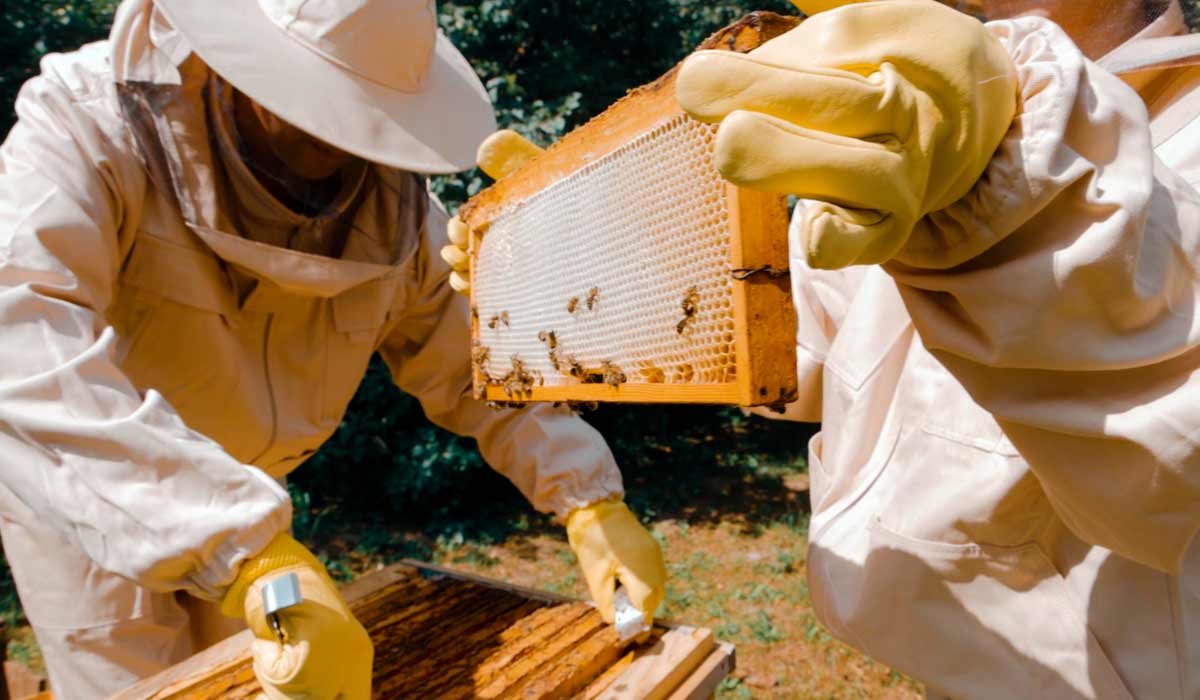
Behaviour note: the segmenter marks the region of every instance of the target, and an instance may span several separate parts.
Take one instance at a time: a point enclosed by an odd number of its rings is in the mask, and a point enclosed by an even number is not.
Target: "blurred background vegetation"
[[[915,685],[829,641],[810,611],[803,571],[808,508],[804,455],[813,427],[754,419],[733,408],[675,407],[604,407],[583,416],[606,436],[623,469],[630,503],[666,547],[672,577],[664,612],[715,628],[719,636],[739,643],[739,665],[749,669],[727,683],[721,697],[769,696],[794,697],[801,683],[816,683],[806,697],[916,697]],[[297,534],[317,550],[341,579],[404,556],[437,560],[499,576],[522,576],[522,566],[533,567],[524,582],[579,594],[583,591],[557,525],[532,511],[514,488],[484,465],[472,441],[445,433],[425,420],[417,401],[394,388],[382,363],[373,362],[338,432],[312,460],[290,478]],[[709,34],[754,8],[794,13],[787,0],[607,0],[600,2],[553,0],[484,0],[438,3],[442,28],[475,66],[496,105],[499,121],[545,146],[603,109],[630,89],[658,77]],[[0,1],[0,134],[6,134],[13,120],[12,105],[21,84],[36,73],[38,60],[48,52],[69,50],[106,35],[117,0],[66,2]],[[474,171],[436,180],[434,188],[452,209],[487,184],[486,177]],[[0,566],[0,612],[13,624],[22,620],[7,568]],[[1200,20],[1200,0],[1183,0],[1189,19]]]

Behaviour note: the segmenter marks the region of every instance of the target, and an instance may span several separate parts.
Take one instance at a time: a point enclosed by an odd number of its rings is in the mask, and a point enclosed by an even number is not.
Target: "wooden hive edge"
[[[490,401],[517,404],[528,402],[550,402],[583,403],[596,402],[717,404],[722,405],[740,403],[740,386],[734,383],[718,384],[636,384],[628,383],[615,387],[601,383],[535,387],[524,393],[512,396],[506,394],[502,386],[489,383],[486,388],[486,398]]]
[[[515,171],[474,196],[460,207],[458,215],[470,228],[484,230],[506,200],[528,196],[573,173],[661,121],[680,112],[673,93],[674,79],[679,68],[678,64],[650,83],[632,89],[602,112],[576,128]],[[707,38],[696,50],[725,50],[747,52],[797,26],[801,18],[765,11],[751,13]],[[662,119],[645,119],[645,114],[658,109],[664,110]]]
[[[211,691],[215,682],[226,676],[250,674],[250,644],[253,638],[249,631],[243,631],[176,665],[138,683],[112,696],[112,700],[141,700],[192,697],[191,692],[202,688]],[[656,625],[659,644],[665,639],[672,648],[684,650],[677,665],[642,661],[636,676],[639,683],[650,683],[657,689],[655,697],[668,697],[667,693],[677,693],[677,688],[693,687],[704,688],[720,681],[731,667],[732,651],[715,659],[709,631],[668,623]],[[421,562],[406,560],[362,577],[343,588],[344,597],[351,608],[411,576],[447,578],[517,595],[528,600],[558,604],[579,602],[571,598],[535,589],[510,584]],[[607,676],[610,690],[621,679],[635,678],[627,675],[635,668],[635,659]],[[615,664],[621,657],[615,646],[611,651]],[[639,658],[645,658],[648,652],[642,652]]]
[[[251,662],[250,646],[254,638],[250,630],[244,630],[175,665],[141,681],[111,696],[109,700],[155,700],[175,697],[200,684],[209,682],[215,675],[234,671],[240,666]],[[416,572],[412,563],[401,562],[372,573],[352,582],[342,589],[343,598],[351,608],[357,602]]]
[[[796,399],[798,391],[796,355],[796,329],[797,317],[791,294],[787,232],[788,216],[786,201],[782,196],[758,192],[727,185],[727,200],[731,224],[731,269],[739,272],[733,283],[734,311],[736,322],[735,342],[737,402],[742,405],[784,405]]]
[[[667,700],[706,700],[714,696],[722,680],[731,674],[736,667],[736,657],[734,645],[722,641],[708,656],[669,696]]]
[[[473,381],[476,397],[499,403],[552,402],[609,402],[767,405],[781,404],[794,397],[796,388],[794,329],[795,315],[790,303],[790,289],[782,310],[771,310],[778,295],[758,285],[758,280],[735,281],[735,294],[743,321],[739,335],[736,380],[727,384],[627,384],[616,387],[599,384],[574,383],[565,386],[534,387],[518,396],[511,395],[473,360]],[[632,90],[600,114],[575,129],[513,173],[473,197],[458,212],[470,229],[471,266],[489,224],[509,202],[519,202],[611,153],[638,136],[681,113],[674,96],[674,80],[679,64],[658,79]],[[799,25],[799,18],[764,11],[751,13],[707,38],[696,50],[716,49],[747,52]],[[754,222],[771,228],[773,251],[782,243],[783,261],[767,255],[775,266],[786,268],[786,206],[784,197],[737,190],[746,206],[729,208],[734,230],[750,225],[737,220],[741,212],[751,211],[760,215]],[[481,332],[473,286],[471,328],[473,343],[477,343]],[[748,336],[764,343],[754,357],[749,352]],[[781,212],[782,223],[760,214],[768,210]],[[734,250],[732,264],[745,261],[744,251]],[[752,332],[745,329],[747,320],[762,324]],[[787,290],[787,281],[773,285]],[[751,260],[764,257],[751,253]]]
[[[711,630],[681,626],[665,632],[649,649],[640,650],[633,661],[620,676],[616,678],[606,690],[598,696],[598,700],[665,700],[678,688],[689,681],[696,670],[703,665],[717,647]]]

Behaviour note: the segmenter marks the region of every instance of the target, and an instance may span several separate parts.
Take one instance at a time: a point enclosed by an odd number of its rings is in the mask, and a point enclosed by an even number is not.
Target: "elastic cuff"
[[[582,526],[590,520],[603,520],[613,511],[629,511],[621,495],[613,495],[599,501],[572,510],[566,515],[565,520],[568,530],[573,530]]]
[[[557,521],[566,522],[572,514],[580,510],[592,507],[598,504],[611,501],[622,502],[625,496],[623,487],[618,480],[617,484],[607,484],[603,487],[579,494],[571,498],[561,499],[559,503],[551,509]]]

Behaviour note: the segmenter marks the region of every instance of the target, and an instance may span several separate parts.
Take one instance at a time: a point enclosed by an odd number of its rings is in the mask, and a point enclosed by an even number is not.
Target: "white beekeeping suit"
[[[821,619],[837,637],[926,683],[931,697],[967,699],[1048,698],[1200,698],[1200,557],[1194,537],[1200,525],[1200,64],[1200,38],[1189,36],[1179,4],[1117,1],[1105,3],[1112,23],[1099,22],[1073,38],[1045,18],[1070,18],[1072,2],[970,3],[973,15],[991,11],[987,30],[1002,43],[1015,66],[1019,92],[1015,120],[977,183],[962,199],[930,215],[895,259],[885,264],[819,271],[808,266],[801,234],[803,204],[793,223],[791,246],[802,393],[786,417],[823,423],[809,447],[813,505],[808,572],[813,603]],[[1143,16],[1147,26],[1131,38],[1126,20]],[[1089,61],[1079,47],[1102,50]]]

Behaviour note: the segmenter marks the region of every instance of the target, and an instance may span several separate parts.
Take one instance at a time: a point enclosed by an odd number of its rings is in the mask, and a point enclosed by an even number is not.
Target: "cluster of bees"
[[[547,346],[548,357],[552,367],[557,371],[564,373],[582,383],[604,383],[615,388],[628,381],[627,376],[614,364],[609,361],[603,361],[599,370],[587,370],[579,363],[573,355],[559,356],[557,336],[555,331],[540,331],[537,338]]]
[[[602,361],[599,369],[587,369],[572,355],[561,355],[557,335],[554,330],[543,330],[538,333],[538,340],[546,345],[549,360],[552,368],[584,384],[603,383],[616,389],[628,381],[627,375],[620,367],[608,360]],[[512,400],[528,396],[534,387],[544,385],[544,377],[536,370],[530,371],[517,356],[512,356],[512,368],[498,381],[510,401],[490,403],[496,407],[509,407],[516,405]],[[674,329],[682,336],[698,312],[700,297],[697,287],[691,286],[680,303],[683,316]],[[486,381],[477,385],[498,383],[488,372],[489,350],[476,340],[473,344],[472,355],[472,365],[477,376],[481,374]],[[510,327],[508,311],[502,311],[487,320],[487,328],[495,330],[501,326]],[[595,310],[599,297],[599,287],[591,287],[582,304],[590,311]],[[566,304],[567,313],[574,314],[580,307],[580,297],[572,297]],[[577,402],[566,402],[577,412],[584,405]],[[478,311],[472,307],[472,316],[478,322]]]
[[[544,379],[539,370],[529,371],[521,360],[515,355],[511,358],[512,368],[501,380],[505,394],[509,399],[525,397],[532,393],[534,386],[544,386]]]

